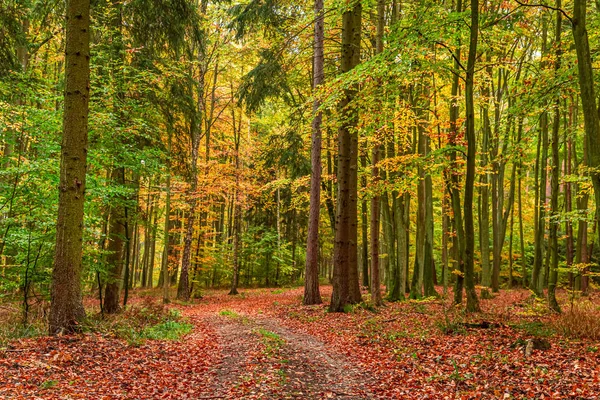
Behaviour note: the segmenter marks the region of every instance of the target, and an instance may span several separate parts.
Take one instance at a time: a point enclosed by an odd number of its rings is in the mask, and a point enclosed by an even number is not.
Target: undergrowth
[[[177,340],[191,331],[193,326],[184,320],[180,311],[173,308],[169,309],[160,304],[153,301],[149,296],[140,305],[132,306],[119,313],[111,315],[105,315],[89,313],[81,325],[81,331],[95,333],[107,336],[111,336],[126,340],[130,345],[141,345],[146,340]],[[2,323],[0,323],[0,348],[5,346],[11,341],[18,339],[43,336],[47,334],[47,322],[45,318],[41,317],[32,320],[27,324],[23,324],[21,316],[18,312],[5,313],[2,316]]]
[[[552,324],[554,329],[565,337],[580,339],[585,339],[600,340],[600,310],[592,303],[588,301],[574,302],[570,308],[566,309]]]
[[[5,347],[10,341],[23,338],[28,338],[41,336],[47,333],[47,325],[45,319],[46,308],[40,303],[30,311],[27,321],[25,323],[22,310],[9,304],[6,305],[0,305],[0,348]]]
[[[104,317],[94,316],[88,318],[84,327],[85,330],[106,335],[112,335],[118,338],[126,340],[131,345],[139,345],[143,344],[145,340],[178,340],[184,335],[190,333],[193,326],[183,319],[181,312],[177,309],[167,308],[161,304],[155,303],[148,299],[140,306],[129,308],[121,313]]]
[[[40,320],[24,325],[19,321],[0,323],[0,348],[5,347],[10,341],[25,338],[31,338],[45,335],[47,332],[47,327],[44,321]]]

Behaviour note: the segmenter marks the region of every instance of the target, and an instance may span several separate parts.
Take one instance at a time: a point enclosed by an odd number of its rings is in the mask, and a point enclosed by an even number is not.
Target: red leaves
[[[206,390],[207,383],[206,374],[214,359],[213,351],[215,347],[214,333],[207,326],[197,324],[193,332],[181,342],[171,342],[149,341],[141,347],[129,346],[120,340],[94,335],[84,335],[73,337],[31,339],[16,343],[16,348],[9,353],[0,351],[0,398],[30,399],[35,398],[53,399],[76,398],[94,399],[135,398],[177,399],[192,398]]]
[[[476,328],[478,320],[468,321],[462,317],[463,330],[455,329],[459,334],[443,335],[439,325],[448,318],[441,303],[437,301],[388,304],[374,313],[358,307],[349,314],[327,313],[326,306],[301,306],[301,290],[246,290],[241,297],[209,292],[201,302],[183,309],[195,329],[180,342],[149,341],[141,347],[132,347],[117,339],[95,335],[23,340],[0,352],[0,398],[31,399],[92,398],[96,399],[133,398],[149,399],[254,398],[415,398],[457,399],[512,398],[591,398],[600,392],[599,342],[585,341],[574,342],[558,337],[547,337],[551,344],[549,351],[536,350],[526,359],[517,341],[534,337],[516,326],[537,321],[523,312],[528,293],[519,291],[503,292],[496,299],[483,301],[485,321],[492,321],[488,329]],[[323,288],[324,299],[328,297],[330,288]]]

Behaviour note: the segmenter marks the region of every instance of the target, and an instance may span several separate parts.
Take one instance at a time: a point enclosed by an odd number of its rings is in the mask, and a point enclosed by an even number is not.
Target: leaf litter
[[[148,340],[138,347],[109,335],[91,334],[16,340],[0,351],[0,399],[313,399],[329,398],[352,399],[388,398],[437,399],[520,399],[524,398],[599,399],[600,387],[600,342],[591,340],[575,340],[544,332],[543,327],[551,325],[553,315],[531,313],[528,292],[518,290],[504,291],[493,300],[482,300],[483,314],[468,316],[451,307],[448,300],[432,299],[416,302],[389,303],[377,310],[356,306],[351,313],[327,313],[326,305],[300,306],[302,289],[252,289],[239,296],[227,296],[223,291],[209,291],[203,299],[193,304],[177,306],[193,326],[192,332],[178,341]],[[549,348],[532,351],[529,357],[525,356],[524,343],[542,335]],[[328,298],[331,288],[322,289],[324,299]]]

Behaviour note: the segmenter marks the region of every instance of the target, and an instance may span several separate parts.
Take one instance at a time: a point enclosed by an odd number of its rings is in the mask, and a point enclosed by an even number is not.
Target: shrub
[[[600,339],[600,310],[589,301],[573,303],[571,307],[557,318],[553,323],[554,327],[558,332],[567,337],[582,339],[591,339],[596,340]]]

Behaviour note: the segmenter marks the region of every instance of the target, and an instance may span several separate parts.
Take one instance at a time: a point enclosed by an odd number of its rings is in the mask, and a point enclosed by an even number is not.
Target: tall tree
[[[558,201],[559,203],[559,171],[560,167],[559,144],[559,133],[561,121],[560,105],[560,98],[558,95],[555,104],[552,132],[552,159],[551,182],[551,216],[549,238],[549,245],[551,253],[550,272],[548,286],[548,303],[550,308],[559,313],[561,310],[556,298],[556,289],[558,282],[558,267],[559,261],[558,238],[559,216]],[[560,11],[556,11],[555,39],[556,57],[554,69],[557,74],[560,68],[561,58],[561,43],[562,21],[562,15]],[[556,9],[561,10],[561,0],[556,0]]]
[[[371,292],[371,300],[374,305],[378,306],[382,304],[382,298],[380,286],[380,260],[379,249],[381,198],[377,193],[371,200],[371,217],[370,222],[371,244],[371,278],[370,282]],[[385,0],[377,0],[377,17],[376,52],[381,55],[384,46],[383,39],[385,24]],[[379,190],[377,186],[380,178],[378,165],[380,157],[381,149],[379,142],[380,139],[376,135],[372,153],[372,177],[375,190]],[[383,127],[385,131],[386,122],[385,121]]]
[[[475,239],[473,211],[473,198],[475,174],[476,150],[476,142],[474,112],[474,100],[473,96],[475,68],[476,64],[479,27],[479,0],[471,0],[471,19],[469,49],[466,70],[465,89],[467,156],[465,186],[464,209],[465,239],[465,285],[467,297],[467,311],[476,312],[480,310],[479,303],[475,289],[474,275]]]
[[[600,212],[600,118],[596,101],[596,91],[594,85],[594,79],[591,54],[586,23],[586,12],[587,4],[586,0],[574,0],[573,14],[571,21],[577,57],[578,74],[581,100],[584,118],[585,136],[585,143],[587,148],[588,158],[588,164],[595,194],[596,210],[595,220],[598,221],[598,215]],[[600,228],[598,232],[600,236]]]
[[[358,118],[357,109],[352,103],[358,89],[354,86],[345,89],[339,107],[341,121],[338,133],[338,167],[337,171],[338,195],[335,224],[336,224],[334,248],[333,289],[329,311],[342,312],[346,305],[359,302],[361,298],[358,277],[357,252],[357,183],[358,155],[358,139],[357,128]],[[356,1],[342,14],[342,25],[341,73],[347,73],[360,63],[361,27],[362,6],[360,1]]]
[[[88,134],[88,118],[90,87],[90,52],[89,48],[90,30],[90,0],[67,0],[66,5],[65,87],[64,98],[63,133],[61,152],[58,217],[56,227],[56,244],[52,276],[51,301],[49,320],[49,334],[77,331],[78,323],[86,316],[82,301],[81,282],[84,199],[86,184]]]
[[[313,102],[312,139],[311,152],[311,176],[310,199],[309,222],[307,238],[307,248],[305,272],[305,285],[303,301],[304,305],[318,304],[322,302],[319,290],[319,277],[318,273],[319,253],[319,232],[321,176],[322,172],[321,157],[322,136],[321,131],[322,120],[321,103],[316,93]],[[314,5],[315,20],[314,31],[313,58],[313,89],[314,93],[324,81],[324,11],[323,0],[315,0]]]

